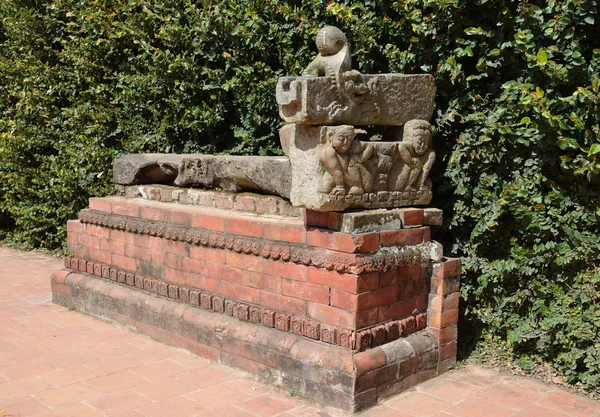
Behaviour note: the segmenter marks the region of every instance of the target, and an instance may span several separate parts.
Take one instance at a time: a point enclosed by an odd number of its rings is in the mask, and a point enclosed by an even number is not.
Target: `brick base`
[[[437,336],[427,330],[420,331],[409,336],[363,352],[356,352],[251,323],[245,323],[224,315],[149,294],[112,281],[81,273],[62,270],[53,274],[51,283],[54,302],[100,318],[129,326],[161,342],[186,349],[215,361],[247,371],[265,382],[289,389],[310,400],[352,412],[356,412],[374,405],[377,401],[402,391],[449,369],[455,362],[454,358],[442,358]]]

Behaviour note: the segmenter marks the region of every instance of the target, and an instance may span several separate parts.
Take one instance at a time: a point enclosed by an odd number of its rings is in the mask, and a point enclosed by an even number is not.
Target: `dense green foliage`
[[[352,45],[355,67],[364,72],[431,72],[438,81],[435,148],[438,155],[435,204],[445,209],[447,223],[441,238],[453,254],[464,258],[463,295],[464,318],[478,328],[484,346],[497,345],[524,367],[548,361],[568,380],[596,391],[600,386],[600,105],[600,2],[592,0],[520,1],[498,0],[309,1],[231,0],[226,2],[179,0],[5,0],[0,3],[0,229],[6,239],[32,246],[58,247],[64,239],[64,223],[86,204],[87,196],[110,193],[110,163],[117,154],[136,152],[218,152],[276,154],[279,122],[273,93],[278,76],[300,73],[316,52],[312,39],[322,24],[334,24],[346,32]]]

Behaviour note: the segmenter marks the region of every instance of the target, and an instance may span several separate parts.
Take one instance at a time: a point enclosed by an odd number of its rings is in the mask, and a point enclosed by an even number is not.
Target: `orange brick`
[[[377,307],[388,305],[394,303],[397,298],[397,287],[389,287],[381,289],[358,294],[358,311],[367,310]]]
[[[307,232],[307,243],[312,246],[326,248],[340,251],[348,253],[363,253],[379,250],[379,233],[353,234],[334,232],[327,230],[311,228]]]
[[[344,328],[355,328],[355,323],[356,313],[351,312],[343,309],[324,305],[319,303],[307,302],[307,316],[320,322]]]
[[[180,257],[181,261],[181,268],[183,271],[203,274],[206,275],[207,271],[206,261],[194,258],[188,257]]]
[[[355,294],[358,293],[358,275],[340,273],[323,269],[308,266],[307,273],[308,282],[321,285],[325,285],[343,291]]]
[[[241,270],[230,266],[211,262],[206,262],[207,274],[209,277],[225,281],[240,283],[241,281]]]
[[[203,214],[193,214],[191,218],[191,226],[206,229],[217,231],[225,231],[225,218],[211,215]]]
[[[438,345],[444,345],[450,342],[457,340],[457,325],[452,325],[441,329],[434,327],[429,327],[430,332],[434,334],[438,341]]]
[[[253,220],[237,218],[227,218],[225,224],[225,231],[229,233],[234,234],[253,237],[262,237],[262,230],[263,222],[257,220]]]
[[[200,246],[190,246],[190,257],[207,261],[224,264],[226,261],[226,251],[221,249],[217,249]]]
[[[231,282],[221,281],[220,294],[228,297],[247,302],[252,303],[258,304],[261,299],[261,291],[255,288],[248,287]]]
[[[256,272],[248,271],[242,271],[242,284],[251,287],[265,290],[271,292],[277,293],[281,293],[282,282],[282,278],[273,276]]]
[[[150,262],[151,260],[152,262],[151,252],[146,249],[138,247],[140,246],[130,245],[125,245],[125,256],[146,261]]]
[[[104,198],[94,198],[94,197],[89,199],[89,207],[91,210],[95,210],[107,213],[111,213],[112,211],[112,204],[110,199]]]
[[[107,239],[110,237],[110,229],[99,226],[88,224],[86,228],[87,233],[93,236],[99,237]]]
[[[67,223],[67,232],[71,233],[75,233],[79,234],[84,232],[84,225],[78,220],[68,220]]]
[[[311,284],[304,282],[283,280],[281,294],[304,300],[312,301],[324,304],[329,304],[329,288],[325,286]]]
[[[379,319],[379,313],[380,307],[376,307],[371,309],[361,311],[356,313],[356,329],[359,329],[372,326],[381,322]]]
[[[306,266],[297,264],[290,262],[278,261],[263,259],[262,271],[271,275],[293,280],[302,281],[307,281],[307,272],[308,268]]]
[[[307,226],[320,227],[327,228],[329,220],[329,212],[321,212],[308,209],[305,209],[303,213],[304,224]]]
[[[420,228],[410,229],[405,229],[390,231],[385,231],[381,232],[381,246],[394,246],[398,245],[409,246],[418,244],[423,243],[423,234],[424,228]]]
[[[175,210],[172,209],[167,212],[167,220],[168,222],[185,226],[190,226],[191,222],[191,214],[186,212]]]
[[[167,218],[167,212],[163,209],[155,207],[140,207],[140,217],[144,219],[156,221],[165,221]]]
[[[340,291],[336,289],[331,289],[331,306],[337,307],[352,311],[358,311],[358,295],[346,292]]]
[[[135,244],[135,239],[134,241],[135,236],[134,234],[123,231],[117,230],[111,230],[110,233],[110,238],[111,240],[125,243],[130,244]]]
[[[461,262],[460,258],[445,258],[445,261],[434,265],[433,270],[433,276],[440,279],[446,279],[460,276],[461,272]]]
[[[456,292],[458,292],[460,288],[460,278],[458,277],[443,279],[433,277],[431,280],[431,293],[434,294],[444,295]]]
[[[162,251],[178,255],[184,257],[188,257],[190,254],[189,249],[190,251],[190,245],[185,242],[174,241],[165,239],[162,239]]]
[[[266,307],[286,312],[291,314],[304,316],[306,313],[306,301],[295,298],[289,297],[283,295],[262,290],[260,293],[260,304]]]
[[[182,284],[197,288],[201,290],[209,291],[215,293],[219,293],[220,291],[222,281],[214,278],[205,276],[206,275],[184,271],[183,272],[183,280]]]
[[[306,230],[304,226],[297,225],[275,224],[269,224],[265,223],[263,227],[263,237],[266,239],[296,243],[302,243],[306,242]]]
[[[425,270],[421,266],[417,265],[411,266],[404,266],[398,269],[391,270],[384,272],[380,272],[380,286],[381,288],[393,285],[401,284],[402,285],[412,285],[412,282],[424,279]]]
[[[410,315],[419,310],[417,308],[417,297],[409,299],[396,302],[389,305],[380,307],[378,321],[381,322],[385,322],[390,320],[399,319]]]
[[[429,326],[441,329],[450,326],[456,325],[458,321],[458,309],[455,309],[442,312],[432,310],[428,310],[428,324]]]
[[[442,361],[451,358],[456,357],[457,353],[457,341],[453,341],[439,347],[439,361]]]
[[[444,311],[458,308],[459,300],[459,292],[449,294],[445,295],[433,294],[429,294],[429,308],[433,310],[440,311]]]
[[[406,209],[401,209],[400,216],[402,220],[403,226],[420,226],[423,224],[424,216],[424,210],[417,208],[404,208]]]
[[[252,255],[248,255],[234,252],[228,251],[225,256],[227,265],[240,269],[261,272],[263,271],[263,263],[264,259],[260,257]]]
[[[140,212],[139,208],[141,207],[138,204],[130,202],[113,201],[112,206],[112,211],[114,214],[126,216],[131,217],[139,217]]]
[[[138,268],[136,268],[136,263],[135,259],[124,256],[117,255],[112,253],[111,258],[111,264],[119,268],[125,269],[130,271],[134,271]]]

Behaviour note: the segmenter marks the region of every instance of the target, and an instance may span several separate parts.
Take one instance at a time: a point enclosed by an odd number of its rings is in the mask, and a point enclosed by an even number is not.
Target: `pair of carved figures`
[[[431,181],[427,178],[435,159],[435,153],[431,147],[431,125],[425,120],[411,120],[405,124],[403,138],[397,142],[373,142],[359,141],[355,135],[367,133],[350,125],[323,127],[319,155],[324,170],[319,183],[318,191],[325,194],[336,195],[360,195],[367,193],[382,191],[398,191],[402,192],[431,190]]]

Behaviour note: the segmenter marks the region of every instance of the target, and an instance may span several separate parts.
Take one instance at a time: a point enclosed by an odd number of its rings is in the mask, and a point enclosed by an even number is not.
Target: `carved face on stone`
[[[428,122],[421,120],[411,120],[405,124],[404,131],[404,141],[411,143],[414,151],[419,156],[424,155],[430,147],[431,141],[431,127]]]
[[[340,154],[347,152],[350,148],[354,137],[354,129],[351,125],[346,127],[341,127],[334,130],[330,133],[332,147]]]

